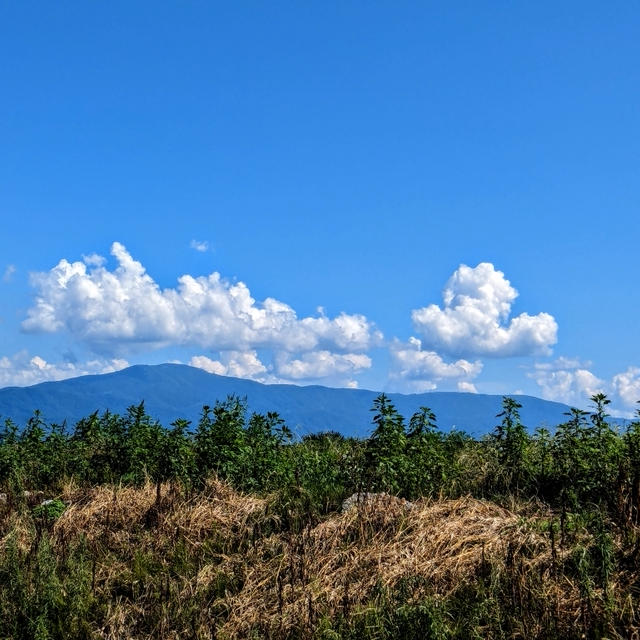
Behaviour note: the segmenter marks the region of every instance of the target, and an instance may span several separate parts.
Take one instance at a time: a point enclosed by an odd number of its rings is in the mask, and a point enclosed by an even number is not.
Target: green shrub
[[[45,500],[39,505],[33,508],[32,512],[34,517],[46,520],[47,521],[54,521],[58,519],[66,509],[65,503],[61,500],[56,498],[51,500]]]

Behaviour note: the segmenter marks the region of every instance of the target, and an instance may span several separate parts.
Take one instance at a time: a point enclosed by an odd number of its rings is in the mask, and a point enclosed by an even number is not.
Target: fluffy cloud
[[[588,370],[590,363],[583,363],[576,359],[560,358],[553,362],[535,364],[533,370],[526,374],[537,383],[541,390],[541,394],[543,398],[581,407],[586,406],[590,397],[595,393],[607,391],[607,383]]]
[[[447,362],[436,352],[428,350],[423,350],[421,340],[412,336],[406,344],[396,340],[390,344],[391,367],[390,379],[411,390],[419,392],[436,389],[442,380],[456,382],[459,390],[475,392],[475,387],[470,381],[479,375],[483,367],[480,361],[471,362],[461,359],[451,362]]]
[[[640,400],[640,367],[630,367],[624,372],[613,376],[612,381],[612,386],[618,396],[627,407],[637,407]]]
[[[292,358],[289,354],[281,352],[275,355],[275,371],[281,378],[290,380],[317,379],[327,378],[336,376],[353,375],[371,367],[372,361],[367,355],[353,353],[339,354],[324,350],[306,352],[297,358]],[[349,381],[352,385],[354,381]]]
[[[84,263],[89,266],[102,266],[106,263],[106,259],[102,256],[93,252],[92,254],[85,255],[83,254],[82,258]]]
[[[542,312],[534,316],[523,313],[509,320],[512,305],[518,294],[501,271],[496,270],[491,263],[480,263],[474,269],[462,264],[447,282],[443,291],[443,308],[433,304],[411,312],[415,330],[420,334],[426,347],[455,356],[487,356],[498,357],[548,354],[552,345],[557,342],[557,323],[551,315]]]
[[[279,352],[275,354],[273,366],[267,366],[261,362],[255,349],[246,352],[234,351],[221,352],[219,360],[215,360],[203,355],[195,356],[190,359],[189,364],[214,374],[252,379],[263,383],[296,383],[312,381],[335,383],[353,388],[357,387],[357,383],[351,376],[371,367],[372,361],[367,355],[354,353],[340,354],[324,350],[307,352],[296,357],[287,352]]]
[[[227,376],[252,379],[264,382],[266,380],[267,368],[260,360],[255,350],[245,352],[235,351],[222,352],[220,360],[213,360],[203,355],[192,357],[188,365],[200,368],[210,373]]]
[[[590,406],[590,397],[596,393],[602,392],[608,395],[612,401],[611,414],[629,418],[635,413],[629,409],[635,409],[640,398],[640,368],[631,366],[626,371],[617,374],[606,380],[599,378],[590,371],[591,363],[562,357],[552,362],[535,364],[532,371],[526,374],[539,385],[542,397],[582,408]]]
[[[11,357],[5,356],[0,358],[0,387],[13,386],[28,386],[42,382],[60,380],[90,374],[110,373],[128,367],[128,362],[122,359],[94,360],[83,363],[75,363],[67,362],[55,364],[49,363],[38,355],[31,357],[24,351]]]
[[[270,297],[259,303],[255,301],[244,283],[228,283],[217,273],[199,277],[184,275],[180,277],[176,288],[161,289],[146,271],[142,264],[132,258],[123,245],[115,242],[110,250],[119,265],[111,272],[95,259],[71,263],[64,259],[48,272],[32,274],[32,283],[38,294],[22,325],[26,332],[54,332],[66,330],[89,345],[97,352],[114,353],[133,346],[193,345],[220,350],[246,351],[257,348],[283,349],[291,352],[324,349],[352,352],[363,351],[380,342],[382,335],[365,316],[343,314],[331,319],[324,316],[298,318],[293,307]]]

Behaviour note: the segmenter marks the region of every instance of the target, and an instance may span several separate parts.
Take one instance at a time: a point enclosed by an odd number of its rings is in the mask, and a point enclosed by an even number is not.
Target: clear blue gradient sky
[[[611,394],[616,412],[629,415],[640,396],[640,344],[638,339],[640,212],[640,8],[629,2],[450,3],[21,2],[0,8],[0,222],[0,385],[25,384],[139,363],[178,360],[217,372],[260,379],[409,391],[437,388],[497,393],[524,392],[585,406],[595,389]]]

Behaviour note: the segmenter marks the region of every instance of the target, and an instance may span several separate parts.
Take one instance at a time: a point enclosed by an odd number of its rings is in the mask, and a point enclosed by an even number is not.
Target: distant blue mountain
[[[0,389],[0,419],[11,418],[20,425],[24,425],[35,409],[39,409],[46,421],[71,424],[97,410],[123,413],[128,406],[144,401],[147,412],[166,426],[178,418],[186,418],[196,423],[204,404],[212,405],[232,393],[247,398],[250,411],[260,412],[277,411],[297,435],[327,430],[335,430],[347,436],[367,437],[371,431],[371,406],[379,392],[367,390],[330,388],[319,386],[267,385],[247,380],[210,374],[200,369],[178,364],[138,365],[113,373],[80,377],[57,382],[48,382],[28,387],[9,387]],[[501,411],[501,396],[453,392],[429,392],[421,394],[387,394],[401,414],[407,419],[422,406],[429,406],[436,413],[438,425],[444,430],[455,428],[476,436],[488,433],[499,422],[495,415]],[[522,405],[521,414],[523,423],[532,430],[541,425],[553,427],[565,420],[566,405],[529,396],[514,396]]]

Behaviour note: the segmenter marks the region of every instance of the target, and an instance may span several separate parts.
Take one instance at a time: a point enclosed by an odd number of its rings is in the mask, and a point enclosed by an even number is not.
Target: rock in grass
[[[341,511],[345,513],[356,507],[366,505],[368,506],[376,503],[387,504],[391,502],[400,501],[405,509],[412,509],[414,504],[406,500],[397,498],[385,492],[356,492],[343,501]]]

